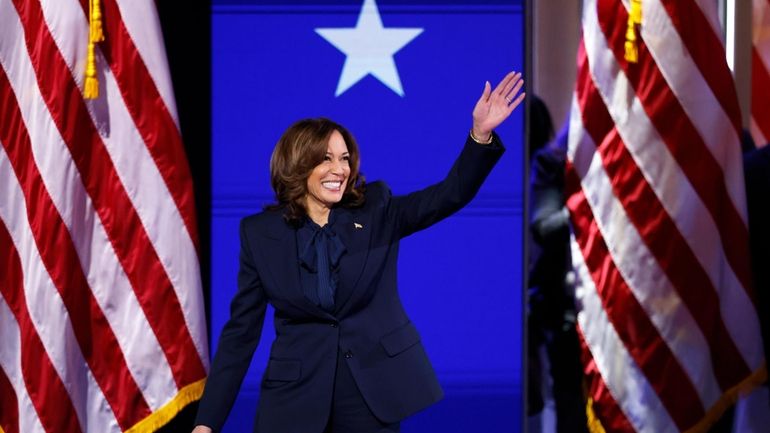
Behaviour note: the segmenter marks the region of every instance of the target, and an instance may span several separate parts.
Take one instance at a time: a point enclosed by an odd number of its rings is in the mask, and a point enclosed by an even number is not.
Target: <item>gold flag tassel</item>
[[[587,402],[586,409],[587,422],[588,430],[592,433],[606,433],[604,428],[600,421],[596,416],[593,407],[594,403],[592,398],[589,397]]]
[[[642,16],[641,9],[641,0],[631,0],[631,10],[628,17],[625,46],[625,60],[631,63],[638,63],[638,49],[636,29],[636,25],[640,25]]]
[[[95,44],[104,40],[102,25],[102,18],[99,0],[89,0],[89,40],[87,58],[84,97],[87,99],[96,99],[99,95],[99,86],[96,71]]]

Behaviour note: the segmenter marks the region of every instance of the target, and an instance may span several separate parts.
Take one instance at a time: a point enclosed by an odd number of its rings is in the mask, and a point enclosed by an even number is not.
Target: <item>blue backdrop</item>
[[[269,159],[273,146],[285,128],[299,118],[327,116],[349,128],[360,142],[363,171],[369,180],[385,179],[396,193],[405,193],[441,180],[458,154],[471,125],[471,112],[486,79],[496,83],[508,70],[524,70],[524,0],[474,2],[428,1],[413,2],[380,0],[376,3],[384,28],[419,28],[423,31],[393,55],[404,96],[370,73],[335,97],[346,55],[315,31],[319,28],[356,28],[363,0],[326,2],[297,1],[281,2],[214,0],[212,18],[213,131],[212,276],[211,316],[212,347],[216,347],[222,326],[228,318],[229,302],[236,289],[239,219],[273,200],[269,185]],[[445,400],[403,423],[402,432],[519,432],[522,414],[522,210],[524,111],[522,106],[498,131],[508,150],[474,201],[456,216],[402,241],[399,280],[403,303],[420,333],[446,394]],[[226,432],[250,431],[257,401],[260,378],[274,332],[269,311],[260,345],[226,428]]]

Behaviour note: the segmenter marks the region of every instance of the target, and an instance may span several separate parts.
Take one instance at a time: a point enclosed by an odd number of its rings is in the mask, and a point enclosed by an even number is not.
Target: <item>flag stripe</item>
[[[578,324],[585,339],[586,344],[599,372],[604,379],[612,398],[619,406],[634,429],[639,432],[672,433],[678,431],[670,417],[638,366],[627,352],[614,327],[608,319],[588,270],[582,259],[580,248],[573,238],[572,243],[572,258],[575,271],[581,309],[578,315]]]
[[[719,109],[720,103],[705,77],[710,75],[708,70],[701,70],[690,55],[687,47],[671,22],[671,18],[659,0],[647,0],[644,12],[645,18],[641,33],[644,49],[648,50],[666,84],[677,99],[682,108],[693,122],[693,126],[720,166],[726,179],[733,179],[742,175],[742,159],[740,153],[734,150],[740,148],[741,132],[734,125],[734,121],[725,110]],[[735,182],[728,182],[726,186],[733,203],[743,203],[745,199],[745,192],[741,185]],[[727,70],[726,63],[712,60],[709,64],[712,68]],[[736,206],[745,224],[747,218],[744,208]],[[737,110],[737,99],[733,90],[732,99]],[[728,73],[727,79],[732,80]]]
[[[65,305],[60,293],[51,278],[37,247],[35,237],[27,217],[28,213],[23,192],[2,144],[0,142],[0,194],[5,200],[0,202],[0,217],[10,232],[22,263],[25,274],[24,289],[30,316],[48,356],[62,381],[77,412],[81,425],[87,425],[98,432],[113,433],[119,431],[112,410],[95,379],[87,368],[88,364],[82,353]],[[39,424],[39,420],[31,415],[35,410],[25,391],[24,382],[19,373],[15,381],[17,394],[25,401],[20,423],[21,431],[27,433],[29,425]],[[8,350],[20,354],[20,344],[12,345],[6,335],[0,350],[0,356],[8,356],[4,351]],[[3,364],[7,371],[12,371],[11,363],[21,365],[20,359],[12,354],[13,360],[4,359]],[[4,1],[0,1],[0,16],[11,5]],[[48,404],[58,404],[52,400]],[[43,431],[42,426],[35,431]],[[16,340],[19,335],[12,335]]]
[[[707,350],[711,353],[720,386],[726,391],[750,371],[729,335],[719,312],[719,300],[716,290],[685,240],[636,165],[619,135],[615,132],[612,120],[588,73],[588,63],[586,58],[578,66],[578,99],[581,103],[584,126],[595,142],[602,141],[598,149],[602,155],[603,162],[612,190],[603,191],[605,203],[612,193],[622,203],[629,227],[633,225],[638,235],[652,254],[680,297],[676,302],[683,302],[688,306],[697,324],[709,338]],[[703,371],[699,367],[691,378],[700,378]],[[706,404],[712,403],[717,396],[712,396],[702,401]],[[637,248],[642,247],[634,242],[627,242]],[[648,307],[653,311],[655,302]],[[628,272],[638,265],[632,264]],[[646,283],[647,292],[652,288]],[[719,331],[712,335],[711,329]],[[627,255],[636,255],[629,251]],[[712,368],[708,364],[703,368]],[[617,236],[622,239],[628,236]]]
[[[739,387],[744,387],[764,364],[747,256],[748,236],[740,147],[740,118],[736,93],[725,61],[712,56],[724,52],[714,1],[692,0],[677,3],[667,0],[642,0],[641,26],[628,22],[631,2],[624,0],[591,0],[584,2],[583,37],[578,57],[578,74],[569,131],[567,200],[573,227],[572,254],[576,275],[579,331],[584,338],[584,358],[595,415],[609,431],[661,432],[704,431],[725,407]],[[633,64],[625,59],[628,47],[639,49]],[[667,345],[670,352],[664,357],[654,357],[658,345]],[[639,303],[635,315],[627,304]],[[617,298],[624,299],[618,312]]]
[[[699,396],[677,359],[663,340],[634,296],[615,265],[586,199],[579,189],[579,179],[572,168],[568,165],[567,176],[574,178],[570,183],[575,184],[577,190],[567,191],[570,196],[568,204],[572,215],[575,238],[582,251],[585,265],[591,276],[604,310],[629,354],[637,364],[679,428],[684,430],[693,425],[703,416],[705,412]]]
[[[145,398],[152,409],[160,408],[177,390],[172,373],[158,342],[120,265],[105,231],[93,208],[72,160],[71,155],[60,135],[35,84],[34,69],[22,43],[13,43],[13,38],[23,38],[21,24],[16,20],[8,20],[3,28],[1,38],[10,42],[2,51],[0,58],[13,59],[13,69],[8,71],[8,77],[15,92],[23,94],[25,103],[19,107],[25,123],[37,167],[49,196],[70,233],[83,269],[93,294],[109,323],[125,355],[128,368],[142,390]],[[120,115],[112,109],[121,105],[110,103],[111,137],[124,137],[129,134],[123,126]],[[67,23],[72,23],[62,2],[58,2],[58,17]],[[140,152],[134,151],[135,164],[142,160]],[[148,179],[152,170],[140,164]],[[83,17],[79,6],[75,10],[78,18]],[[154,363],[147,363],[146,359],[155,359]],[[57,24],[54,18],[52,26],[56,28]]]
[[[715,61],[715,53],[724,53],[724,48],[719,36],[719,29],[714,29],[703,11],[704,8],[714,11],[714,4],[704,5],[691,0],[655,0],[650,3],[660,3],[666,10],[671,19],[671,23],[684,43],[687,52],[702,73],[702,77],[708,84],[726,114],[730,117],[736,134],[740,136],[741,126],[741,113],[734,82],[729,70],[725,65],[724,55],[721,60]]]
[[[110,0],[116,1],[122,20],[123,25],[142,61],[142,69],[146,72],[162,98],[165,106],[177,126],[179,122],[170,74],[168,74],[168,63],[164,44],[160,43],[164,40],[155,0]],[[86,5],[86,0],[81,0],[82,4]]]
[[[96,129],[90,120],[86,107],[65,63],[44,23],[39,5],[35,2],[21,4],[21,0],[14,0],[22,22],[41,91],[60,131],[71,153],[90,196],[148,319],[169,362],[179,388],[205,376],[205,370],[185,323],[181,307],[172,286],[118,177]],[[123,219],[119,225],[117,218]]]
[[[581,92],[576,92],[570,117],[570,147],[569,151],[570,165],[580,173],[582,187],[591,205],[595,220],[602,229],[602,235],[613,256],[614,263],[636,299],[642,306],[662,338],[674,354],[692,382],[700,384],[698,391],[702,405],[708,407],[722,393],[712,372],[711,357],[702,355],[709,352],[708,344],[687,307],[680,298],[656,260],[647,248],[635,226],[630,222],[620,201],[615,199],[612,187],[590,135],[584,134],[581,108],[587,113],[596,112],[585,122],[590,128],[592,122],[602,123],[602,118],[606,119],[607,113],[603,107],[593,108],[595,103],[601,104],[597,96],[587,97],[591,92],[583,93],[579,104],[577,95]],[[645,264],[645,272],[638,272],[639,264]],[[664,315],[660,313],[661,306],[665,306]],[[686,333],[680,332],[683,328],[691,331]],[[608,136],[617,136],[612,130]]]
[[[2,410],[0,410],[0,429],[7,433],[19,433],[19,428],[18,421],[19,417],[18,402],[15,391],[5,371],[0,362],[0,402],[2,402]],[[0,250],[11,250],[0,241]],[[0,315],[4,314],[0,309]],[[6,345],[7,341],[3,340]],[[1,226],[3,221],[0,221]],[[1,259],[0,263],[3,263]]]
[[[739,349],[742,356],[751,368],[757,368],[761,364],[762,352],[753,342],[758,336],[758,323],[756,315],[747,315],[742,312],[755,310],[747,289],[741,283],[725,257],[721,239],[728,245],[740,242],[740,235],[719,236],[720,229],[701,200],[702,195],[695,190],[679,164],[671,154],[669,146],[681,148],[681,158],[687,159],[694,169],[704,158],[692,158],[689,151],[692,142],[671,140],[670,145],[663,142],[647,112],[657,108],[647,106],[638,98],[629,98],[629,89],[633,88],[619,68],[616,54],[608,50],[595,13],[586,13],[585,45],[590,64],[591,73],[620,134],[639,168],[694,253],[700,266],[709,276],[712,285],[719,288],[720,311],[725,324],[734,343]],[[724,179],[699,170],[703,182],[718,183],[714,188],[724,191]],[[722,207],[717,200],[713,204],[713,209],[730,208],[723,213],[735,211],[726,195],[715,195],[726,202]],[[739,219],[739,232],[745,234],[745,227]],[[735,254],[737,260],[745,260],[745,255]],[[698,304],[687,304],[691,308],[699,308]],[[733,182],[741,183],[741,179],[732,178]],[[690,273],[690,269],[684,269],[683,273]]]
[[[196,312],[203,311],[203,303],[196,250],[172,197],[129,112],[120,93],[116,80],[109,68],[103,68],[100,84],[105,95],[118,95],[106,105],[96,102],[90,105],[89,113],[94,124],[109,132],[101,137],[110,159],[132,205],[140,219],[182,306],[186,324],[190,330],[200,358],[208,359],[205,323],[196,319]],[[58,42],[60,51],[71,70],[77,69],[78,49],[82,49],[76,41],[88,38],[88,23],[77,0],[43,0],[43,10],[50,30],[53,35],[65,34],[74,36]],[[96,53],[99,64],[106,64],[98,49]],[[130,332],[130,329],[120,328],[117,333]],[[66,174],[51,174],[54,180]],[[40,153],[46,153],[44,149],[40,149]],[[124,317],[136,317],[132,314]],[[176,165],[187,165],[183,162]]]
[[[0,131],[0,139],[19,182],[23,187],[24,200],[28,203],[27,214],[40,255],[65,305],[80,348],[95,378],[123,428],[128,428],[149,414],[150,410],[127,367],[124,355],[103,313],[93,296],[86,278],[82,271],[72,240],[50,197],[34,162],[30,141],[4,69],[0,69],[0,102],[4,115],[3,127]]]
[[[0,293],[0,341],[2,341],[2,350],[0,350],[0,368],[8,378],[16,399],[18,412],[15,419],[19,433],[37,433],[45,431],[38,417],[25,385],[22,371],[21,354],[21,334],[13,313]],[[0,413],[11,414],[11,412],[3,409]],[[0,403],[5,403],[4,398]]]
[[[662,76],[641,39],[639,43],[639,63],[631,67],[624,58],[625,30],[613,23],[628,21],[628,14],[618,1],[604,4],[616,3],[617,7],[603,7],[598,9],[599,24],[618,63],[663,141],[714,219],[721,239],[725,255],[742,286],[752,298],[750,265],[744,256],[748,243],[748,233],[744,217],[736,208],[724,181],[725,175],[715,157],[705,144],[702,138]],[[688,147],[680,144],[688,142]],[[696,153],[699,158],[691,158]],[[745,193],[740,197],[745,200]]]
[[[750,119],[749,130],[751,134],[753,140],[756,147],[762,147],[768,144],[768,140],[761,131],[753,116]]]
[[[51,433],[66,432],[83,432],[76,412],[60,378],[55,370],[37,333],[31,319],[24,299],[23,272],[20,260],[4,221],[0,220],[0,265],[4,271],[0,275],[0,292],[13,313],[18,324],[21,336],[21,368],[23,376],[39,418],[46,431]],[[3,406],[9,401],[3,398]]]
[[[770,105],[768,101],[770,97],[770,50],[770,0],[753,0],[752,17],[753,25],[752,32],[753,36],[752,63],[752,82],[750,131],[756,147],[767,146],[770,135]]]
[[[584,367],[584,375],[587,380],[588,389],[586,390],[586,394],[592,401],[592,409],[598,416],[599,420],[605,420],[602,426],[605,432],[620,433],[630,433],[634,432],[634,428],[627,419],[608,389],[595,362],[591,356],[590,350],[587,344],[579,326],[577,326],[577,333],[581,349],[581,360]]]
[[[54,405],[70,404],[83,430],[111,433],[159,428],[198,395],[209,360],[200,280],[190,172],[184,156],[159,20],[152,0],[97,2],[106,39],[96,45],[95,53],[100,95],[95,100],[83,101],[84,71],[89,44],[88,0],[0,0],[0,113],[0,219],[15,247],[23,274],[23,289],[30,322],[64,395],[45,399],[45,414]],[[21,334],[4,297],[0,295],[0,369],[6,373],[18,401],[18,431],[45,432],[31,398],[39,399],[41,390],[24,381],[22,370],[22,349],[32,344]],[[120,76],[133,80],[120,80],[108,61],[115,57],[125,69]],[[7,104],[13,105],[13,116],[5,119]],[[135,115],[129,109],[144,110]],[[132,389],[120,389],[127,382]],[[120,22],[126,16],[132,23]]]
[[[756,46],[752,50],[752,88],[751,113],[756,126],[761,133],[763,137],[770,137],[770,75],[766,66],[761,58]],[[756,144],[761,146],[765,144],[763,141]]]
[[[697,6],[700,10],[712,31],[717,38],[717,42],[720,44],[719,51],[724,53],[724,44],[725,44],[722,32],[722,27],[720,22],[719,11],[714,6],[714,0],[694,0]]]
[[[187,164],[180,164],[179,161],[187,161],[178,128],[135,46],[124,25],[116,0],[103,0],[104,12],[104,28],[105,38],[110,38],[110,43],[101,46],[104,50],[104,54],[118,82],[122,97],[162,176],[181,214],[190,237],[197,251],[199,245],[195,216],[194,200],[191,181],[192,178]],[[81,1],[86,18],[88,14],[87,1]]]

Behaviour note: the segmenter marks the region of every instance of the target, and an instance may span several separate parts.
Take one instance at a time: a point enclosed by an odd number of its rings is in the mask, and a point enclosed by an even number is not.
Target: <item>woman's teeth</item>
[[[322,186],[327,189],[332,190],[338,190],[341,186],[341,182],[339,181],[328,181],[326,182],[322,182]]]

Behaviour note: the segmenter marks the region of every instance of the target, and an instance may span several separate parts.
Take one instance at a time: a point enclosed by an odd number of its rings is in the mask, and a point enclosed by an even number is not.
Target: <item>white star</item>
[[[400,96],[404,96],[401,83],[393,56],[397,52],[422,32],[423,28],[384,28],[376,5],[375,0],[365,0],[355,28],[319,28],[315,29],[317,33],[341,51],[347,56],[341,74],[336,91],[335,96],[339,96],[367,75],[371,74]]]

